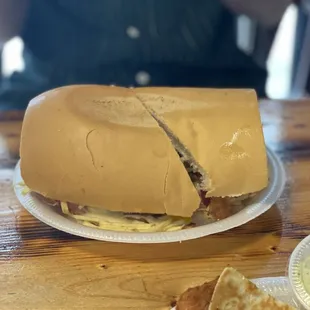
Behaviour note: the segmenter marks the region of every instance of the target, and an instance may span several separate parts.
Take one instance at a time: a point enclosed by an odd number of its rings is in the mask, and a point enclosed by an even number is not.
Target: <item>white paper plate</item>
[[[300,242],[293,252],[290,258],[288,276],[289,274],[289,279],[294,293],[297,299],[306,309],[310,309],[310,294],[306,290],[303,284],[301,273],[301,267],[304,259],[310,256],[310,235]]]
[[[302,309],[294,299],[294,295],[288,280],[286,277],[271,277],[267,278],[261,278],[252,280],[253,283],[257,285],[257,287],[261,289],[263,291],[279,300],[288,304],[298,309]],[[175,308],[174,308],[170,310],[175,310]]]
[[[246,223],[265,212],[277,201],[283,190],[285,183],[285,173],[284,168],[279,158],[272,151],[268,150],[268,155],[270,178],[269,186],[252,200],[250,204],[237,213],[223,220],[179,231],[169,232],[142,233],[136,232],[119,232],[103,230],[84,226],[73,221],[60,214],[53,208],[44,204],[30,194],[22,195],[22,189],[18,184],[22,181],[19,164],[17,164],[13,182],[16,195],[21,204],[35,217],[41,221],[55,228],[71,234],[93,239],[105,241],[131,243],[159,243],[178,242],[198,238],[228,230]]]
[[[261,278],[252,280],[253,283],[257,285],[257,287],[264,291],[265,292],[279,300],[299,309],[301,309],[298,303],[296,302],[295,297],[292,291],[288,278],[284,277],[271,277],[269,278]]]

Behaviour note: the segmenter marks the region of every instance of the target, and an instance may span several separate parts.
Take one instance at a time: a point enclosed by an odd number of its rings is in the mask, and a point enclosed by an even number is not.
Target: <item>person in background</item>
[[[26,68],[21,72],[16,72],[0,81],[0,109],[24,109],[31,98],[48,89],[70,84],[112,84],[124,86],[166,86],[255,88],[260,96],[265,96],[265,85],[267,74],[265,64],[258,64],[253,58],[240,50],[236,44],[236,15],[245,14],[267,29],[276,27],[291,0],[177,0],[91,0],[87,1],[73,0],[0,0],[0,47],[14,36],[20,36],[24,42],[23,58]]]

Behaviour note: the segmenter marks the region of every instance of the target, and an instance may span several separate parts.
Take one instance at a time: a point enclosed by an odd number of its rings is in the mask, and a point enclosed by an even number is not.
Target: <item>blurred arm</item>
[[[273,27],[277,25],[280,21],[286,9],[291,3],[296,2],[293,0],[221,0],[223,4],[233,11],[238,14],[244,14],[257,21],[258,23],[268,27]]]
[[[26,14],[29,3],[29,0],[0,0],[0,51],[5,42],[9,40],[15,36],[20,34]]]

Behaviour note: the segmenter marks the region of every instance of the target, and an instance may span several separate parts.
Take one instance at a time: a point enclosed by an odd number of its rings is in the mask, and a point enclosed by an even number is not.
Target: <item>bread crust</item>
[[[116,87],[93,85],[76,85],[55,89],[42,94],[32,100],[27,109],[22,130],[20,151],[21,155],[21,172],[26,185],[32,190],[48,198],[115,211],[138,213],[166,214],[175,216],[190,217],[200,204],[200,197],[167,134],[158,124],[157,116],[177,136],[204,170],[209,182],[207,196],[236,196],[259,191],[267,185],[268,181],[267,159],[256,96],[253,90],[229,90],[174,88],[141,88],[131,89]]]
[[[32,190],[49,198],[116,211],[143,213],[165,214],[186,217],[190,217],[199,206],[200,198],[168,137],[135,96],[132,90],[118,87],[77,85],[53,90],[42,94],[31,101],[27,110],[23,124],[20,149],[21,159],[21,171],[25,184]]]
[[[165,88],[136,88],[135,92],[144,105],[158,117],[191,153],[195,160],[204,171],[208,180],[207,189],[207,197],[238,196],[259,191],[266,187],[268,183],[268,172],[266,150],[256,94],[254,90],[228,89]]]

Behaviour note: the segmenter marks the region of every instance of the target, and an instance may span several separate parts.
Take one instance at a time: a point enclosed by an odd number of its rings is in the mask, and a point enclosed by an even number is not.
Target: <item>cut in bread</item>
[[[198,192],[206,192],[209,188],[207,175],[203,169],[195,159],[191,153],[174,133],[170,129],[164,121],[155,111],[152,107],[152,103],[147,103],[149,102],[143,100],[143,97],[137,96],[141,101],[141,102],[150,113],[155,120],[158,124],[165,132],[171,141],[179,156],[185,168],[188,173],[191,180]]]
[[[259,191],[268,185],[268,173],[266,152],[256,94],[254,90],[229,90],[182,88],[136,88],[135,92],[137,96],[169,136],[178,152],[197,169],[204,179],[200,184],[207,192],[208,197],[238,196]]]
[[[190,217],[200,204],[200,198],[168,137],[147,111],[131,90],[125,88],[101,86],[71,86],[57,89],[45,93],[32,100],[26,112],[22,130],[20,151],[21,155],[21,171],[25,184],[32,190],[52,199],[110,210],[134,213],[148,213]]]

